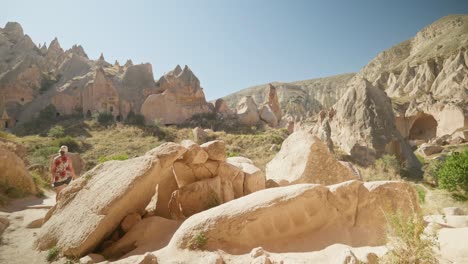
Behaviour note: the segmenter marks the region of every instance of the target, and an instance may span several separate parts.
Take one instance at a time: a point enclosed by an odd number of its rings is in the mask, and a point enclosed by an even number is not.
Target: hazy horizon
[[[88,0],[77,3],[67,3],[59,0],[43,1],[22,1],[6,2],[0,13],[0,28],[10,21],[20,22],[24,30],[36,44],[50,43],[56,36],[64,50],[75,44],[81,44],[91,59],[97,59],[102,51],[106,60],[112,64],[117,59],[122,65],[129,58],[135,63],[152,63],[155,80],[178,64],[188,65],[199,78],[207,99],[211,100],[228,95],[241,89],[269,82],[286,82],[312,79],[358,71],[380,52],[414,36],[421,29],[446,15],[468,13],[468,1],[451,0],[443,1],[395,1],[382,3],[366,0],[349,2],[345,1],[278,1],[256,0],[226,1],[204,0],[195,2],[183,1],[102,1],[96,2]]]

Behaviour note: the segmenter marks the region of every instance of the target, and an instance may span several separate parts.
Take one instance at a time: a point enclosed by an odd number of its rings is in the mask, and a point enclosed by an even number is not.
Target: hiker
[[[59,195],[63,188],[65,188],[71,181],[71,180],[76,178],[74,170],[72,164],[72,160],[66,155],[68,151],[68,146],[61,146],[59,150],[59,156],[55,157],[52,164],[51,173],[51,182],[56,191],[56,200],[58,200]]]

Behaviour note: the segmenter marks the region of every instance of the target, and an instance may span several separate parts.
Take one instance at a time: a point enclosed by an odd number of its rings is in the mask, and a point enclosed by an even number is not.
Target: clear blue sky
[[[50,42],[56,36],[65,50],[76,43],[82,45],[90,58],[96,59],[102,51],[107,61],[113,63],[116,59],[123,63],[130,57],[134,63],[151,62],[156,79],[176,65],[189,65],[200,80],[208,100],[215,99],[250,86],[275,81],[294,81],[357,71],[381,51],[411,37],[422,28],[445,15],[468,13],[468,0],[340,0],[315,1],[285,0],[185,0],[146,1],[86,0],[75,1],[67,0],[12,0],[2,2],[0,10],[0,23],[2,28],[7,21],[17,21],[36,43]]]

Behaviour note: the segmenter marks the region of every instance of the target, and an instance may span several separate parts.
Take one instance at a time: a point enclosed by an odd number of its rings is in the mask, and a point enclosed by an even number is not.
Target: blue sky
[[[113,63],[116,59],[123,63],[130,58],[134,63],[151,62],[156,79],[177,65],[188,65],[199,78],[208,100],[215,99],[250,86],[275,81],[295,81],[357,71],[381,51],[411,37],[423,27],[448,14],[468,14],[468,0],[353,0],[304,1],[298,0],[201,0],[185,1],[177,0],[155,1],[134,0],[130,1],[92,0],[73,1],[69,0],[17,0],[3,2],[0,11],[0,27],[4,26],[7,21],[16,21],[22,24],[24,31],[37,43],[49,42],[56,36],[64,50],[77,43],[82,45],[90,58],[96,59],[103,52],[106,60]]]

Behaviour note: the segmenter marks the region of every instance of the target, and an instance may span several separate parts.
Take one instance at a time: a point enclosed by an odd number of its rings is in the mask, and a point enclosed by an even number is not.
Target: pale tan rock
[[[464,228],[443,228],[438,231],[437,235],[440,248],[441,258],[443,260],[448,261],[448,263],[468,263],[468,251],[465,244],[460,242],[465,240],[468,235],[468,227]]]
[[[461,228],[468,227],[468,216],[464,215],[426,215],[428,216],[424,216],[424,218],[425,222],[435,224],[442,227]]]
[[[207,139],[208,135],[202,128],[198,127],[197,127],[192,130],[193,136],[195,142],[203,142]]]
[[[237,111],[236,113],[239,120],[242,124],[250,126],[256,125],[260,120],[259,114],[257,108],[257,106],[254,100],[251,96],[247,96],[242,98],[237,105]]]
[[[0,237],[8,226],[9,226],[10,222],[8,218],[4,217],[0,217]]]
[[[278,122],[282,119],[282,112],[281,110],[276,87],[275,87],[271,84],[269,84],[268,94],[266,104],[268,104],[268,105],[274,114]]]
[[[184,162],[187,163],[199,164],[204,163],[207,161],[208,157],[208,153],[202,149],[199,145],[194,142],[190,140],[185,140],[181,142],[181,145],[186,148],[187,148],[188,151],[184,154],[183,159]]]
[[[250,257],[252,258],[256,258],[264,255],[268,256],[268,253],[266,252],[265,251],[262,247],[258,247],[253,249],[252,250],[250,253]]]
[[[447,208],[443,208],[443,211],[442,209],[444,215],[451,215],[455,216],[460,215],[465,215],[465,213],[461,208],[457,207],[445,207]]]
[[[177,182],[175,178],[174,173],[172,170],[165,172],[162,176],[163,180],[158,183],[158,195],[155,214],[157,216],[161,216],[167,218],[171,218],[171,213],[169,209],[168,204],[171,199],[172,193],[178,189]]]
[[[150,123],[157,119],[164,124],[179,124],[184,122],[195,114],[211,112],[202,89],[200,86],[200,81],[186,65],[178,75],[176,71],[164,75],[158,82],[163,93],[157,94],[152,94],[148,96],[142,105],[140,111],[145,117],[147,123]]]
[[[255,166],[251,160],[243,157],[231,157],[227,158],[226,162],[235,166],[242,170],[244,174],[243,195],[247,195],[254,192],[265,189],[266,185],[266,180],[265,175],[259,168]]]
[[[443,147],[442,147],[438,145],[432,145],[427,143],[423,143],[418,149],[418,152],[425,155],[426,156],[428,156],[439,153],[443,151]]]
[[[241,168],[238,167],[228,163],[222,162],[219,166],[218,171],[218,175],[220,178],[223,185],[227,184],[229,181],[228,190],[231,185],[234,192],[234,198],[236,199],[241,197],[244,196],[244,181],[245,175]]]
[[[155,216],[156,214],[157,209],[157,205],[159,190],[159,186],[158,184],[155,188],[155,192],[147,206],[145,208],[145,213],[144,217],[146,217]]]
[[[189,217],[195,214],[211,208],[217,206],[222,203],[221,182],[220,177],[215,177],[215,178],[198,181],[182,187],[174,192],[169,202],[169,206],[173,219],[179,219],[180,213],[185,217]],[[182,209],[182,213],[178,211]]]
[[[93,264],[102,262],[106,260],[102,255],[93,253],[92,254],[88,254],[87,256],[80,258],[79,262],[81,263],[79,264]]]
[[[225,161],[226,159],[226,152],[225,145],[224,141],[220,140],[215,140],[202,144],[201,147],[204,150],[208,153],[208,158],[211,160],[221,161]]]
[[[29,209],[27,214],[24,215],[23,221],[23,225],[27,228],[39,228],[43,225],[44,218],[48,211],[47,209]]]
[[[389,154],[394,155],[404,162],[405,169],[412,172],[412,177],[419,178],[422,176],[421,165],[415,156],[409,145],[403,139],[396,127],[391,100],[387,96],[380,88],[372,86],[368,81],[359,77],[357,77],[349,83],[349,87],[347,91],[336,104],[336,114],[330,122],[331,134],[331,138],[336,145],[347,154],[351,155],[354,161],[366,166],[371,165],[376,159],[385,154]]]
[[[189,166],[193,172],[193,174],[196,180],[198,181],[214,177],[217,174],[213,174],[211,170],[204,164],[190,164]],[[213,165],[211,169],[214,169]]]
[[[188,243],[193,236],[202,232],[208,239],[203,250],[222,250],[230,254],[248,254],[252,248],[260,246],[266,250],[276,252],[306,252],[320,250],[337,243],[342,243],[352,246],[373,245],[385,245],[385,238],[381,235],[386,227],[386,220],[384,214],[401,210],[403,214],[413,214],[411,207],[413,204],[418,213],[419,209],[416,192],[410,184],[402,182],[381,182],[365,183],[358,181],[351,181],[327,187],[313,184],[300,184],[260,191],[200,213],[189,218],[178,228],[168,247],[184,249],[188,247]]]
[[[254,264],[272,264],[272,263],[268,257],[266,256],[262,256],[255,258],[249,263]]]
[[[178,162],[174,162],[173,169],[174,174],[176,182],[178,187],[181,188],[198,180],[196,179],[193,171],[192,168],[191,168],[183,162],[181,161],[176,161]]]
[[[275,157],[267,164],[266,171],[266,178],[273,180],[281,185],[295,184],[300,183],[317,183],[327,185],[334,184],[358,178],[349,169],[336,160],[325,144],[308,132],[304,131],[298,131],[290,135],[283,143],[281,149]]]
[[[63,190],[56,206],[52,211],[50,219],[43,225],[37,236],[36,247],[42,251],[55,245],[60,248],[66,256],[82,256],[90,252],[116,229],[124,218],[130,213],[143,212],[154,193],[156,185],[172,174],[172,163],[183,155],[186,149],[174,143],[169,143],[152,150],[143,156],[123,161],[110,161],[99,165],[71,184]],[[78,221],[81,225],[75,225]]]
[[[180,145],[172,142],[167,142],[169,143],[164,143],[158,147],[151,150],[146,153],[145,155],[155,156],[159,159],[162,168],[169,167],[173,162],[182,157],[182,156],[187,150],[187,149]]]
[[[35,184],[32,177],[29,173],[26,168],[23,160],[13,152],[4,145],[0,145],[0,171],[2,172],[0,175],[0,185],[12,187],[23,193],[28,194],[35,194],[37,191]]]
[[[109,259],[114,259],[119,258],[129,253],[133,255],[159,250],[168,244],[173,234],[181,224],[180,222],[159,217],[150,217],[144,219],[131,228],[120,240],[102,252],[102,255]]]
[[[276,127],[278,124],[278,120],[275,114],[269,105],[262,105],[259,110],[259,115],[260,119],[267,123],[270,127]]]
[[[124,218],[121,224],[121,227],[124,232],[127,232],[135,225],[140,221],[141,221],[141,217],[140,214],[136,213],[131,213]]]

